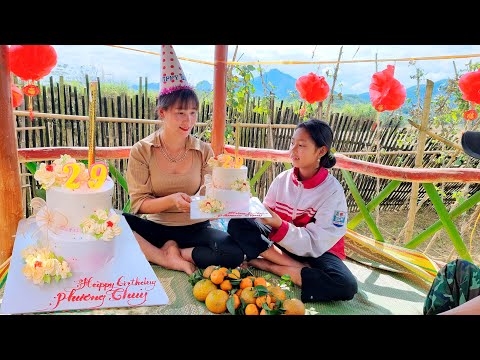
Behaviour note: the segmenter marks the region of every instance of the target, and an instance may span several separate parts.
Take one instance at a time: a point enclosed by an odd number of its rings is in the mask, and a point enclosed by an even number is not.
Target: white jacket
[[[269,238],[287,250],[296,255],[316,258],[328,251],[336,255],[341,259],[345,259],[344,246],[344,238],[348,217],[348,212],[346,200],[343,188],[337,179],[322,167],[313,178],[303,181],[298,181],[298,168],[292,168],[281,173],[274,179],[264,199],[264,204],[276,212],[283,220],[281,227],[271,232]]]

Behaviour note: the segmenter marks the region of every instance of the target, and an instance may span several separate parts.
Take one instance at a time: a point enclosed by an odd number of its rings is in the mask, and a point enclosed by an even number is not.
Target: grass
[[[381,211],[377,226],[384,237],[386,242],[401,246],[406,242],[401,234],[408,218],[408,209],[397,211]],[[436,234],[436,238],[431,244],[432,238],[428,239],[419,245],[416,249],[423,252],[428,256],[435,260],[442,262],[447,262],[459,257],[448,234],[442,229]],[[480,219],[478,222],[474,232],[470,250],[470,239],[476,218],[469,224],[466,227],[464,223],[470,220],[474,210],[468,212],[459,216],[453,220],[464,241],[465,245],[470,252],[475,263],[480,265]],[[418,234],[427,228],[439,219],[434,209],[422,209],[416,214],[414,226],[414,236]],[[374,238],[366,223],[362,222],[353,230],[368,237]],[[352,212],[349,216],[351,218],[357,214]],[[465,228],[462,235],[462,226],[465,226]],[[428,248],[428,251],[424,251]]]

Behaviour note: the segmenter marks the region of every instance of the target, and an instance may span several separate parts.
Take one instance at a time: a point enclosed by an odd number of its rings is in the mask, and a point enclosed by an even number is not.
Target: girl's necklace
[[[182,154],[176,157],[173,157],[169,155],[164,146],[164,143],[162,139],[162,137],[160,134],[160,140],[161,144],[160,149],[162,153],[162,154],[169,162],[173,163],[177,163],[183,161],[186,157],[188,150],[185,143],[185,152]]]

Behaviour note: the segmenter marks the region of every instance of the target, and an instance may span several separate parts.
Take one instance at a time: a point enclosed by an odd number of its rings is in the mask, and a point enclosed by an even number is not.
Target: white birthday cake
[[[35,173],[34,177],[46,191],[46,202],[41,198],[33,198],[31,204],[34,214],[28,219],[38,227],[36,236],[43,252],[51,252],[48,256],[58,258],[60,264],[64,265],[63,276],[70,271],[74,273],[90,273],[98,271],[107,265],[114,258],[114,238],[122,233],[119,225],[120,217],[112,208],[112,202],[114,182],[108,175],[108,171],[106,165],[102,163],[94,163],[89,169],[82,163],[67,155],[63,155],[51,164],[42,163]],[[27,264],[24,269],[24,273],[27,277],[38,278],[37,283],[41,282],[40,276],[42,271],[48,273],[47,269],[36,269],[45,265],[42,261],[37,262],[35,266],[27,266],[36,260],[25,256],[33,252],[32,248],[27,248],[24,256]],[[40,274],[33,274],[36,270]]]
[[[205,182],[206,190],[205,199],[201,202],[199,207],[202,212],[216,212],[220,211],[233,212],[248,212],[251,194],[250,191],[250,185],[247,176],[247,167],[241,163],[244,161],[240,158],[234,159],[228,155],[223,154],[209,159],[208,163],[212,168],[212,172],[211,179],[207,178]]]

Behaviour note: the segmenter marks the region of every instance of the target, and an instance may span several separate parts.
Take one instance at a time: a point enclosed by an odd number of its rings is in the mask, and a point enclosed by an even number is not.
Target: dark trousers
[[[188,248],[193,247],[192,258],[197,267],[205,268],[211,265],[218,265],[230,268],[238,267],[244,261],[244,255],[242,250],[233,240],[229,234],[225,232],[212,227],[209,221],[183,226],[167,226],[150,221],[128,213],[123,213],[126,220],[132,230],[140,235],[146,240],[160,249],[168,240],[173,240],[178,244],[179,248]]]
[[[306,302],[329,301],[338,300],[351,300],[358,291],[358,285],[355,277],[341,259],[331,253],[327,252],[316,258],[299,256],[292,253],[283,248],[279,244],[274,244],[279,248],[294,259],[303,263],[307,263],[311,267],[303,267],[301,270],[302,286],[301,293],[301,301]],[[248,260],[256,258],[269,247],[272,243],[268,238],[271,228],[254,219],[231,219],[228,224],[228,231],[234,240],[242,249],[246,255]]]

